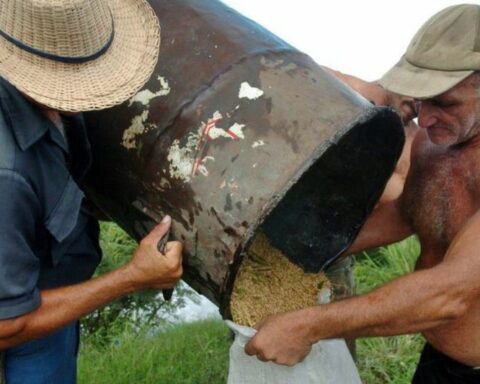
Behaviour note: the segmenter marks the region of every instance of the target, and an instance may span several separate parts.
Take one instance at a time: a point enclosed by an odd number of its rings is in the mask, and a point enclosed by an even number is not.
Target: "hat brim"
[[[158,59],[160,43],[160,27],[158,19],[150,5],[144,0],[104,0],[109,2],[114,24],[114,37],[111,45],[105,53],[96,59],[82,64],[68,64],[41,57],[22,49],[0,37],[0,74],[21,91],[36,101],[51,108],[63,111],[80,112],[107,108],[125,101],[136,93],[146,82],[152,74]]]
[[[425,99],[437,96],[449,90],[473,73],[475,71],[444,71],[421,68],[413,65],[408,62],[404,56],[402,59],[379,80],[380,85],[386,89],[394,93],[419,99]]]

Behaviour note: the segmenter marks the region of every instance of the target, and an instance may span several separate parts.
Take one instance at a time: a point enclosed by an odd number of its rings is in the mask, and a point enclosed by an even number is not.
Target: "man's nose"
[[[418,125],[422,128],[428,128],[434,124],[438,121],[437,117],[435,113],[435,108],[427,101],[420,100],[416,100],[415,104],[416,106],[417,115],[418,121]]]

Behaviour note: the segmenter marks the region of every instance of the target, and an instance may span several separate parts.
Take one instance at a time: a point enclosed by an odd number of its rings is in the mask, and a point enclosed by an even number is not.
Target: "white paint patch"
[[[170,163],[169,168],[169,172],[171,177],[183,180],[185,182],[189,182],[191,178],[191,172],[193,164],[193,160],[190,155],[193,150],[187,146],[180,149],[179,140],[177,139],[173,141],[169,151],[167,158]]]
[[[222,132],[223,130],[216,127],[216,123],[222,119],[223,118],[222,114],[218,111],[215,111],[212,117],[207,120],[207,123],[203,122],[201,124],[198,130],[199,137],[202,138],[205,136],[211,139],[215,139],[222,136]],[[212,134],[209,133],[212,132]]]
[[[231,138],[231,136],[222,128],[213,127],[209,129],[208,133],[208,137],[213,140],[217,139],[220,137]]]
[[[198,172],[205,176],[208,176],[209,174],[208,170],[205,165],[205,164],[208,160],[215,161],[215,158],[211,156],[206,156],[206,157],[202,159],[200,164],[197,169]]]
[[[245,125],[235,123],[227,130],[215,126],[223,117],[219,111],[216,111],[211,118],[208,119],[206,123],[202,122],[198,128],[197,132],[189,134],[187,142],[184,147],[180,147],[180,142],[177,138],[170,147],[167,158],[169,162],[169,173],[171,177],[183,180],[185,182],[190,182],[192,178],[199,173],[205,176],[209,174],[206,164],[209,161],[215,161],[215,157],[209,156],[201,157],[202,149],[207,140],[214,140],[222,137],[232,139],[244,139],[243,129]]]
[[[264,146],[265,144],[266,143],[262,140],[258,140],[254,142],[251,147],[254,148],[261,146]]]
[[[217,139],[221,137],[232,139],[244,139],[245,137],[243,131],[245,125],[236,123],[234,123],[230,128],[226,130],[222,128],[218,128],[215,126],[209,127],[207,134],[210,139],[213,140]]]
[[[129,102],[130,107],[134,102],[138,102],[144,105],[148,105],[152,99],[161,96],[165,96],[169,94],[171,90],[168,82],[163,76],[158,76],[157,78],[160,84],[160,88],[157,92],[153,92],[147,89],[141,91],[132,97]]]
[[[170,162],[169,167],[169,173],[172,178],[183,180],[185,182],[190,182],[192,177],[198,172],[204,175],[208,175],[208,170],[203,163],[204,159],[196,158],[197,148],[208,134],[211,129],[215,127],[215,123],[223,117],[217,110],[210,119],[208,119],[207,123],[202,122],[196,133],[190,133],[188,137],[186,145],[184,147],[180,147],[180,143],[178,139],[174,140],[170,148],[166,159]]]
[[[239,94],[238,98],[247,98],[251,100],[253,100],[257,99],[263,95],[264,91],[258,88],[253,87],[247,82],[243,82],[240,87]]]
[[[210,120],[214,120],[217,121],[222,119],[223,118],[222,114],[218,111],[215,111],[211,119],[207,120],[210,122]]]
[[[125,130],[123,134],[122,141],[121,145],[127,149],[136,149],[136,136],[143,134],[155,126],[152,124],[144,124],[148,117],[149,111],[145,110],[141,114],[134,117],[131,121],[130,127]]]
[[[243,129],[246,125],[235,123],[229,128],[225,129],[217,126],[216,124],[221,120],[222,120],[223,116],[218,110],[213,114],[212,118],[208,119],[207,123],[202,122],[201,126],[199,128],[199,133],[200,137],[207,136],[211,140],[215,140],[221,137],[225,138],[234,139],[244,139]]]
[[[245,137],[243,132],[243,128],[246,126],[243,124],[234,123],[228,130],[227,132],[231,132],[229,133],[232,134],[236,136],[236,138],[244,139]]]

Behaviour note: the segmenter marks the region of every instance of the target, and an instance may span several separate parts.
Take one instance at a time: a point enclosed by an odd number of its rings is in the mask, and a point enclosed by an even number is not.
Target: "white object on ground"
[[[255,329],[239,325],[226,319],[227,326],[235,332],[235,339],[230,349],[230,364],[227,384],[361,384],[361,380],[354,362],[344,340],[342,339],[322,340],[313,345],[312,349],[308,356],[301,362],[292,367],[280,365],[270,362],[262,362],[255,357],[247,355],[244,350],[245,345],[256,333]]]

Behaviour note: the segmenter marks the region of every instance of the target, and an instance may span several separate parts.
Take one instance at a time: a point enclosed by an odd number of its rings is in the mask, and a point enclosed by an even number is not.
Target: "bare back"
[[[435,145],[429,141],[423,129],[418,133],[412,148],[412,165],[406,182],[402,200],[402,212],[414,231],[419,236],[422,252],[417,262],[416,269],[431,268],[442,261],[449,246],[454,238],[466,223],[480,208],[480,147],[451,147]],[[433,328],[423,334],[428,341],[438,349],[455,359],[469,365],[480,366],[480,301],[463,317],[445,326]]]

